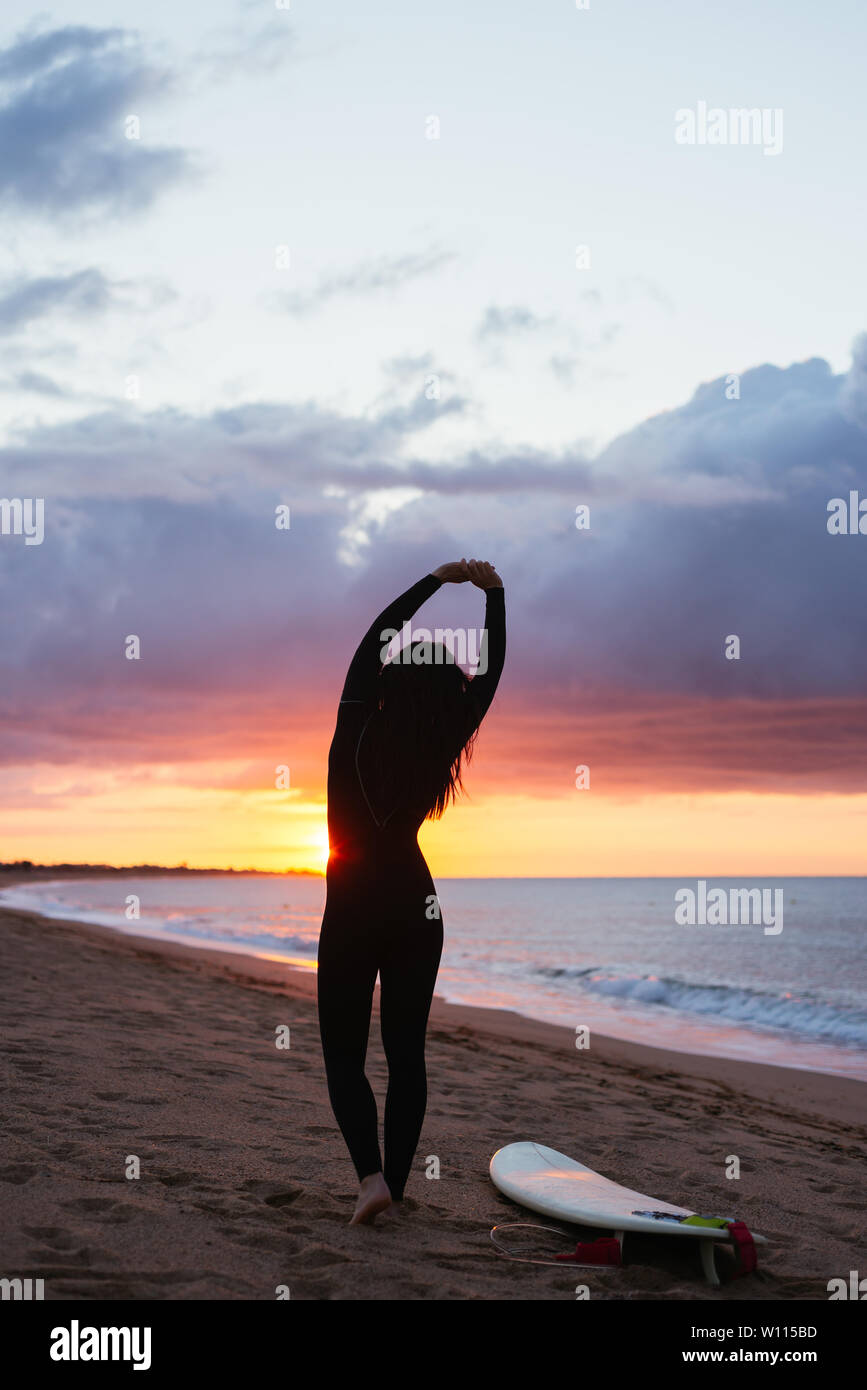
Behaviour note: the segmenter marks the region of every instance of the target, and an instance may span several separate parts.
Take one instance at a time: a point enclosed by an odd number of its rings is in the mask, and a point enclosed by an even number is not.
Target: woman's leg
[[[319,948],[318,990],[319,1026],[331,1104],[360,1181],[383,1170],[378,1140],[376,1102],[364,1070],[368,1040],[373,992],[377,971],[376,955],[369,945],[365,949],[358,935],[359,924],[356,918],[345,932],[333,918],[323,922]]]
[[[388,1065],[389,1077],[385,1111],[385,1179],[394,1200],[400,1200],[415,1154],[425,1113],[427,1098],[425,1043],[427,1022],[442,950],[443,930],[441,920],[430,921],[413,917],[388,933],[388,942],[380,963],[381,1000],[380,1005],[382,1039]]]

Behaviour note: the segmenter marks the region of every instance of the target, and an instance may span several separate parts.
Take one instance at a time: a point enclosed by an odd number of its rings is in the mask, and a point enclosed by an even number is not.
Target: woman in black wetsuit
[[[349,1150],[361,1187],[352,1223],[365,1223],[402,1196],[419,1138],[427,1101],[424,1049],[427,1021],[442,949],[443,927],[433,881],[415,837],[425,817],[440,817],[461,784],[461,767],[471,754],[475,734],[493,698],[505,658],[505,615],[503,583],[489,563],[464,560],[447,564],[417,582],[376,617],[351,661],[340,703],[328,763],[328,833],[327,897],[319,944],[318,992],[320,1029],[331,1104]],[[469,580],[486,591],[486,641],[481,644],[478,674],[468,679],[446,647],[431,641],[413,642],[410,660],[382,661],[390,639],[443,583]],[[384,1122],[385,1170],[379,1149],[376,1103],[364,1070],[374,986],[379,972],[381,1029],[389,1076]]]

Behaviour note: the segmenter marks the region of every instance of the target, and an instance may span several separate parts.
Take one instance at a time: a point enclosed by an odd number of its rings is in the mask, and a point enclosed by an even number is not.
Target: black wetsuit
[[[328,764],[328,823],[330,854],[327,872],[327,896],[319,943],[318,995],[320,1029],[331,1103],[359,1179],[382,1170],[394,1200],[401,1199],[418,1141],[427,1101],[424,1049],[427,1021],[443,944],[443,925],[435,898],[435,887],[416,837],[425,813],[402,804],[392,808],[371,807],[358,768],[358,752],[368,722],[377,710],[384,630],[398,630],[442,584],[434,575],[427,575],[394,601],[376,618],[352,658],[341,699]],[[478,726],[493,698],[505,658],[505,612],[503,588],[486,590],[487,669],[469,680],[461,726],[454,731],[455,755]],[[381,1029],[389,1076],[384,1123],[385,1169],[378,1142],[376,1103],[364,1070],[374,986],[379,971]],[[411,789],[413,769],[405,768],[407,784]]]

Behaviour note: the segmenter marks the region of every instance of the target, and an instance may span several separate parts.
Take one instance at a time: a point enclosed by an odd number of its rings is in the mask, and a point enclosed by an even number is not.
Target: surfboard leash
[[[516,1250],[507,1248],[497,1239],[496,1232],[508,1229],[528,1229],[553,1233],[564,1238],[568,1234],[556,1228],[540,1226],[533,1223],[506,1223],[492,1227],[490,1234],[496,1250],[513,1261],[558,1267],[569,1264],[585,1267],[607,1267],[620,1266],[622,1262],[620,1242],[614,1237],[601,1237],[591,1242],[578,1242],[573,1250],[556,1255],[553,1259],[536,1259],[522,1255]]]

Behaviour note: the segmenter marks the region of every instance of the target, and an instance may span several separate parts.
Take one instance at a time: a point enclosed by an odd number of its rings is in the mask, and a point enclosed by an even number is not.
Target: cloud
[[[36,277],[16,276],[0,282],[0,335],[10,335],[45,317],[58,315],[80,318],[92,318],[116,308],[128,308],[143,297],[150,308],[173,297],[166,287],[156,282],[146,285],[141,283],[112,281],[96,268],[88,268],[72,273]]]
[[[400,381],[405,381],[421,375],[432,370],[434,366],[434,356],[430,351],[415,355],[405,354],[388,360],[383,364],[383,368],[386,373]]]
[[[440,561],[464,554],[490,555],[505,577],[510,627],[509,661],[487,737],[492,780],[560,794],[571,766],[588,761],[606,789],[862,791],[867,738],[867,646],[860,612],[866,537],[827,534],[827,501],[867,485],[864,432],[843,410],[860,383],[860,355],[847,376],[836,376],[822,360],[743,372],[739,400],[727,399],[725,379],[703,384],[685,404],[645,422],[590,459],[577,449],[556,455],[520,446],[469,452],[446,464],[424,457],[425,430],[440,407],[418,402],[371,417],[347,417],[315,407],[253,404],[200,417],[174,411],[94,414],[72,424],[29,428],[0,450],[0,494],[45,497],[47,535],[39,548],[0,536],[0,585],[22,597],[7,610],[0,668],[6,731],[0,759],[106,764],[127,758],[132,745],[142,761],[271,756],[290,742],[303,749],[311,788],[317,785],[343,670],[361,631],[393,594]],[[425,621],[446,626],[479,622],[476,591],[452,587],[434,597]],[[122,643],[129,632],[142,637],[142,662],[125,662]],[[283,502],[292,508],[289,531],[274,528],[274,508]],[[575,529],[575,508],[590,504],[590,530]],[[740,636],[741,660],[725,660],[726,638]],[[349,536],[357,564],[340,563]],[[403,488],[398,506],[374,506]]]
[[[505,358],[502,350],[505,345],[540,336],[544,340],[559,340],[560,348],[548,355],[546,366],[561,387],[568,390],[574,385],[580,350],[590,355],[609,346],[623,326],[613,321],[597,329],[593,339],[588,334],[583,319],[580,330],[570,319],[556,316],[540,316],[525,306],[517,305],[507,306],[489,305],[475,332],[476,341],[487,347],[489,364],[505,366]],[[576,301],[587,319],[591,318],[602,305],[601,295],[594,289],[579,292]]]
[[[622,302],[628,303],[632,300],[638,298],[648,299],[670,313],[675,312],[676,306],[673,299],[664,288],[651,278],[643,275],[633,275],[621,279],[618,283],[618,289]]]
[[[64,398],[69,398],[72,394],[51,378],[43,374],[28,370],[23,370],[4,380],[0,380],[0,391],[7,393],[31,393],[59,399]]]
[[[440,250],[430,249],[419,253],[407,253],[400,256],[383,256],[360,264],[346,272],[323,277],[311,291],[286,292],[277,296],[277,303],[284,309],[296,314],[313,313],[334,298],[363,297],[396,290],[413,281],[434,273],[455,259],[455,253]]]
[[[556,324],[556,319],[540,317],[525,307],[521,306],[498,307],[493,305],[488,307],[477,330],[476,336],[480,339],[518,335],[550,328]]]
[[[167,188],[195,174],[193,160],[183,149],[151,146],[147,138],[147,111],[170,92],[174,78],[170,72],[147,61],[139,38],[121,29],[68,26],[45,32],[20,35],[0,52],[0,202],[8,209],[45,216],[64,217],[83,214],[123,215],[146,208]],[[133,114],[143,120],[144,138],[127,140],[123,122]]]
[[[223,82],[239,76],[254,76],[260,80],[264,74],[280,70],[295,52],[294,33],[288,24],[289,8],[283,10],[281,18],[272,18],[252,31],[242,25],[217,30],[200,40],[193,62],[200,75],[208,81],[216,80]],[[256,9],[261,11],[261,0],[255,0]]]
[[[549,359],[549,367],[553,375],[564,388],[568,388],[574,385],[576,371],[579,359],[575,354],[553,354]]]
[[[858,424],[862,429],[867,430],[867,333],[863,333],[856,339],[853,349],[853,362],[841,395],[841,408],[846,418]]]
[[[8,496],[37,485],[47,493],[72,500],[82,495],[110,498],[160,497],[185,503],[214,493],[237,494],[240,471],[251,488],[281,486],[318,492],[325,487],[341,487],[356,495],[397,488],[416,488],[431,496],[555,493],[571,497],[577,485],[596,495],[602,485],[579,450],[556,453],[524,447],[509,451],[470,451],[451,465],[416,457],[416,438],[445,415],[462,412],[466,403],[457,395],[436,403],[420,394],[407,405],[391,406],[375,416],[349,417],[308,405],[295,407],[265,403],[236,406],[201,417],[170,408],[143,416],[134,410],[109,410],[66,423],[26,427],[0,447],[0,466]],[[118,470],[117,459],[123,457],[126,467]],[[604,488],[620,486],[610,478]]]

